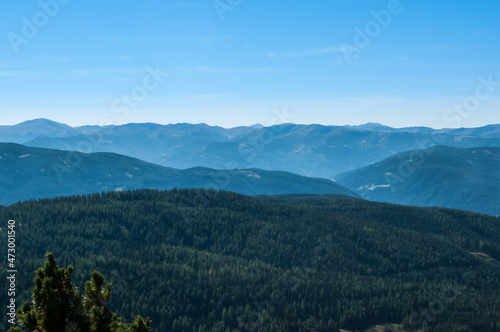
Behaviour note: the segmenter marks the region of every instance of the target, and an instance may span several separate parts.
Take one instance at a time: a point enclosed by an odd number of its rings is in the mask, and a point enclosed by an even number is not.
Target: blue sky
[[[38,1],[8,1],[1,4],[0,20],[0,124],[14,124],[30,119],[43,117],[72,125],[141,122],[174,123],[180,122],[205,123],[227,127],[257,123],[269,125],[281,122],[316,123],[336,125],[378,122],[397,127],[420,125],[435,127],[473,127],[500,122],[500,54],[500,1],[354,0],[303,1],[287,2],[255,0],[168,0],[42,0]]]

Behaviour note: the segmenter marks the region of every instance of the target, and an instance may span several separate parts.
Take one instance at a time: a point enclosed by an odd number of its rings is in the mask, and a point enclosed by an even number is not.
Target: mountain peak
[[[39,118],[26,121],[10,126],[0,126],[0,141],[5,142],[24,143],[41,136],[56,137],[64,137],[77,135],[81,133],[71,126],[44,118]]]
[[[384,125],[383,125],[379,123],[369,122],[364,124],[351,126],[345,126],[347,127],[356,129],[367,130],[376,130],[391,131],[395,131],[395,129],[391,127]]]
[[[57,122],[49,119],[43,118],[37,118],[35,119],[29,120],[16,124],[16,126],[27,126],[25,125],[34,126],[40,126],[55,125],[60,126],[71,127],[67,125],[66,124]]]

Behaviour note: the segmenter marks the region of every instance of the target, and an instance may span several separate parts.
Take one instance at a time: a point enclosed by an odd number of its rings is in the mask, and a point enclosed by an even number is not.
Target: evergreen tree
[[[69,331],[80,332],[151,332],[151,321],[138,316],[130,325],[121,322],[120,318],[109,310],[104,304],[110,301],[111,295],[111,284],[105,284],[105,278],[101,273],[94,271],[91,280],[86,282],[85,293],[82,300],[81,294],[71,281],[71,275],[74,268],[70,265],[66,270],[57,267],[55,256],[51,253],[47,253],[47,259],[44,267],[36,270],[35,285],[32,291],[32,305],[27,301],[17,312],[19,321],[28,332],[65,332]],[[17,327],[11,327],[8,332],[18,332],[23,330]]]

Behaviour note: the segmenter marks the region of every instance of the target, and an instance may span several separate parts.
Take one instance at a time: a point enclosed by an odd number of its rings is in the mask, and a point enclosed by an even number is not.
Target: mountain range
[[[336,179],[339,183],[356,192],[364,198],[375,201],[418,206],[439,206],[472,211],[496,215],[500,215],[500,148],[490,147],[483,147],[463,149],[441,146],[437,146],[424,150],[414,150],[401,153],[369,166],[339,175]]]
[[[312,125],[284,124],[267,127],[251,126],[247,127],[225,128],[203,124],[178,124],[162,125],[150,123],[98,127],[88,126],[73,128],[44,119],[38,119],[9,128],[0,128],[0,136],[6,141],[36,147],[87,152],[112,152],[129,156],[164,166],[183,169],[199,166],[218,169],[257,168],[267,170],[279,170],[312,177],[332,178],[341,173],[361,168],[401,152],[417,149],[423,149],[437,145],[443,145],[464,148],[486,146],[500,147],[500,125],[472,129],[454,130],[434,130],[430,128],[418,127],[395,129],[376,124],[355,127]],[[39,126],[38,132],[26,135],[26,127],[32,128],[35,122]],[[10,140],[5,140],[10,132]],[[16,127],[19,134],[14,134]]]
[[[445,134],[459,136],[474,136],[481,137],[500,138],[500,125],[487,125],[482,127],[474,128],[453,128],[435,129],[428,127],[416,127],[394,128],[387,126],[382,125],[378,123],[368,123],[363,125],[353,126],[346,126],[346,127],[355,129],[368,130],[383,132],[407,132],[411,133],[432,134]]]
[[[0,193],[1,191],[0,205],[7,205],[24,200],[111,191],[138,189],[207,188],[237,192],[248,195],[267,195],[300,193],[323,194],[334,194],[358,197],[355,193],[328,179],[310,178],[280,171],[266,171],[258,169],[224,170],[217,170],[201,167],[182,170],[160,166],[129,157],[112,153],[96,153],[90,154],[29,147],[13,143],[0,143]]]
[[[45,119],[34,119],[17,124],[12,126],[0,125],[0,142],[6,142],[21,143],[29,141],[38,137],[67,137],[80,134],[80,131],[65,124],[60,123]]]
[[[496,215],[500,214],[499,171],[500,125],[491,125],[478,128],[436,129],[424,127],[392,128],[374,122],[356,126],[335,126],[284,124],[267,127],[256,125],[231,128],[187,123],[163,125],[150,123],[102,126],[73,127],[45,119],[36,119],[13,126],[0,126],[0,141],[18,143],[24,145],[2,144],[0,186],[3,195],[0,204],[10,204],[19,200],[106,191],[147,188],[162,189],[199,187],[233,191],[250,195],[303,194],[342,194],[376,201],[421,206],[440,206]]]

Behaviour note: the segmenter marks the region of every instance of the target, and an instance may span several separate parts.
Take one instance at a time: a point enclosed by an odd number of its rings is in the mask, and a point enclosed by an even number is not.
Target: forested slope
[[[264,200],[226,192],[195,190],[175,190],[164,192],[142,190],[32,201],[0,208],[2,243],[6,243],[6,220],[16,219],[18,282],[17,302],[21,303],[28,299],[33,283],[34,271],[42,264],[47,251],[54,252],[60,266],[74,265],[73,282],[82,290],[84,281],[93,269],[102,272],[113,285],[112,310],[129,321],[138,314],[151,318],[153,331],[310,331],[335,331],[339,329],[364,330],[375,324],[403,323],[408,330],[429,326],[429,331],[500,331],[500,218],[453,210],[433,208],[417,208],[368,202],[352,198],[325,198],[304,196],[289,203],[286,195],[276,200]],[[6,299],[6,283],[1,283],[0,290],[2,304]],[[6,273],[3,264],[0,273]]]
[[[342,174],[336,177],[337,181],[366,199],[381,202],[418,206],[439,206],[493,215],[500,215],[500,148],[490,147],[481,147],[465,149],[454,148],[446,146],[438,146],[423,150],[415,150],[401,153],[379,162],[354,171]]]
[[[217,170],[200,167],[182,170],[160,166],[122,155],[111,153],[84,153],[27,147],[22,145],[9,143],[0,143],[0,205],[7,205],[32,199],[51,198],[58,196],[80,195],[106,191],[121,191],[141,189],[153,189],[164,190],[176,188],[194,188],[217,189],[241,193],[247,195],[305,193],[330,194],[341,194],[356,197],[360,197],[346,188],[328,179],[306,177],[280,171],[269,171],[258,169]]]

